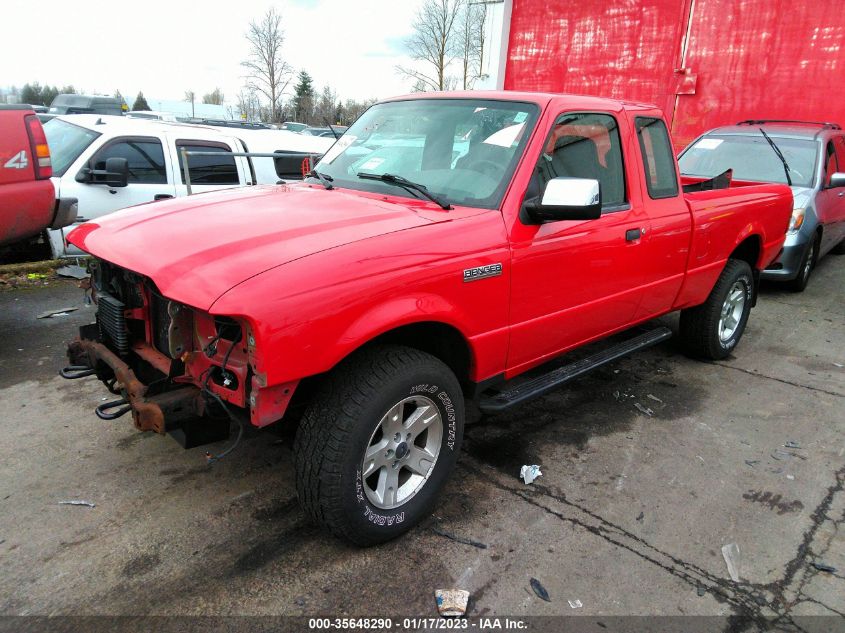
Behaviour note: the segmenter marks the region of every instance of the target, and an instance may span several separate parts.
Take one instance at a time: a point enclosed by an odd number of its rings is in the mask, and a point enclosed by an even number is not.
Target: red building
[[[671,120],[676,143],[679,148],[707,129],[745,119],[774,118],[845,122],[845,9],[830,0],[595,0],[505,0],[492,11],[495,45],[501,42],[498,69],[492,70],[489,85],[513,89],[597,95],[658,104]]]

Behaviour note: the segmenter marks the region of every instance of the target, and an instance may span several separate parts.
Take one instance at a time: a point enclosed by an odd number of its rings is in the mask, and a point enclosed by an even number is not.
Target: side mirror
[[[126,187],[128,183],[128,162],[126,158],[118,157],[106,158],[105,165],[105,169],[92,169],[88,167],[82,169],[76,176],[76,181],[85,183],[94,184],[105,185],[109,187],[119,188]]]
[[[836,172],[831,176],[828,188],[838,188],[845,187],[845,173],[841,172]]]
[[[601,215],[601,198],[600,183],[594,179],[559,177],[549,181],[539,203],[536,199],[525,202],[524,209],[532,222],[538,224],[549,222],[565,220],[587,220],[598,219]]]

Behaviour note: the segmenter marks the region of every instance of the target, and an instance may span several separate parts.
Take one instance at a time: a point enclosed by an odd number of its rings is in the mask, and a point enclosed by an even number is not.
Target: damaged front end
[[[103,261],[93,260],[90,265],[92,297],[97,306],[96,323],[81,327],[79,337],[68,345],[68,357],[71,364],[60,372],[64,378],[73,379],[94,375],[118,398],[101,404],[94,410],[99,417],[110,421],[130,412],[137,430],[170,434],[187,448],[228,438],[231,422],[264,426],[282,418],[296,383],[267,387],[254,366],[254,338],[247,321],[213,314],[164,298],[150,279]]]

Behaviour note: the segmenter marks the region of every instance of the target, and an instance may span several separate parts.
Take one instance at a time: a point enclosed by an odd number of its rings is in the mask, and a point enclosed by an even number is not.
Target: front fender
[[[431,239],[428,251],[419,254],[419,230],[379,238],[378,248],[366,249],[348,247],[293,262],[251,278],[230,290],[214,303],[211,313],[247,319],[255,339],[252,362],[255,370],[265,376],[267,386],[296,380],[326,372],[358,348],[387,331],[413,323],[438,322],[458,330],[467,342],[473,358],[471,379],[484,378],[503,371],[508,333],[507,327],[510,266],[505,242],[483,249],[468,248],[479,234],[451,231]],[[501,262],[501,275],[467,283],[463,280],[464,269]]]

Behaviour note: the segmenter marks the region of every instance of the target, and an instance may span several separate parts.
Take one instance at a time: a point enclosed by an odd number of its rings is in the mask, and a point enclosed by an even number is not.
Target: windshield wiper
[[[307,177],[317,178],[325,188],[326,190],[330,190],[335,187],[331,184],[333,182],[334,178],[331,176],[323,174],[315,169],[313,169],[304,175]]]
[[[411,181],[401,176],[387,173],[382,174],[364,173],[358,172],[357,178],[376,180],[396,185],[400,187],[418,192],[445,210],[453,209],[450,204],[441,200],[436,196],[429,192],[425,186]]]
[[[790,173],[790,169],[786,160],[782,152],[763,129],[764,128],[759,128],[760,132],[783,164],[786,178],[788,185],[792,187],[792,182]]]

